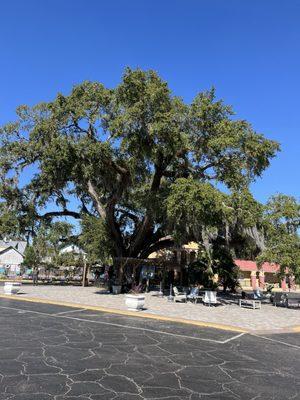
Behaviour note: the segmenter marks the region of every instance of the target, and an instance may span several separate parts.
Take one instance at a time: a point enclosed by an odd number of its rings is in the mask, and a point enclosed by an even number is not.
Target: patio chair
[[[174,293],[174,302],[178,301],[183,302],[183,301],[186,302],[187,298],[187,294],[184,292],[179,292],[179,290],[174,285],[173,289]]]
[[[275,292],[273,298],[273,305],[276,306],[282,306],[286,307],[287,305],[287,297],[285,293],[279,292]]]
[[[258,300],[262,300],[264,297],[260,291],[259,289],[255,289],[254,291],[253,289],[253,299]]]
[[[205,293],[203,301],[204,304],[208,304],[210,306],[212,304],[216,305],[217,303],[218,305],[217,296],[217,292],[213,291],[208,291],[208,289]]]
[[[287,298],[287,307],[294,306],[300,306],[300,293],[294,292],[290,292],[286,294]]]
[[[193,287],[195,288],[192,288],[190,292],[187,296],[187,300],[189,300],[195,303],[196,304],[199,298],[201,301],[202,297],[199,293],[199,288],[197,287]]]

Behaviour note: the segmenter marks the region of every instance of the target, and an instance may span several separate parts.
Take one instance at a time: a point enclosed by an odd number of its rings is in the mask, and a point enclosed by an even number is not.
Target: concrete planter
[[[20,291],[21,287],[21,283],[19,282],[5,282],[4,287],[4,293],[8,295],[11,295],[16,294]]]
[[[116,295],[121,293],[122,286],[120,285],[112,285],[112,290],[113,294],[114,294]]]
[[[125,297],[125,303],[129,310],[134,311],[139,311],[143,309],[144,308],[145,300],[145,296],[141,294],[142,295],[127,294]]]

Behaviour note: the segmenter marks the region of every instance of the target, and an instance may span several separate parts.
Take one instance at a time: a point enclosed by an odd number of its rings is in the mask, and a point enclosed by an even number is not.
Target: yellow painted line
[[[0,282],[12,282],[27,283],[32,283],[32,280],[26,279],[16,279],[10,278],[12,279],[6,278],[7,279],[3,278],[0,278]]]
[[[236,332],[247,333],[248,331],[244,329],[235,326],[213,323],[201,321],[191,320],[180,318],[163,316],[149,313],[129,311],[105,307],[98,306],[94,306],[72,303],[58,301],[48,300],[37,298],[22,297],[13,295],[0,295],[0,298],[11,299],[21,301],[37,303],[56,305],[68,307],[72,308],[76,308],[102,312],[126,316],[130,316],[140,318],[151,319],[161,321],[165,321],[185,324],[194,326],[212,328],[220,330]]]

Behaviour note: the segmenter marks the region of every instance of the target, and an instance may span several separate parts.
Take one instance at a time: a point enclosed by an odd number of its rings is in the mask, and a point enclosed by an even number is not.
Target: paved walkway
[[[290,329],[296,326],[300,326],[300,309],[288,309],[279,307],[275,307],[269,304],[262,304],[262,308],[256,310],[245,308],[241,308],[236,304],[232,303],[213,307],[207,307],[202,304],[182,303],[167,302],[167,298],[159,298],[146,293],[146,312],[156,315],[220,324],[228,325],[252,331],[257,331],[261,332],[268,331],[278,331],[286,329]],[[55,301],[79,304],[81,306],[97,306],[111,308],[121,310],[126,310],[124,295],[118,295],[104,294],[98,289],[94,287],[60,286],[53,286],[43,285],[37,286],[27,285],[23,285],[22,290],[18,296],[21,298],[34,298]],[[0,287],[0,294],[4,289]]]

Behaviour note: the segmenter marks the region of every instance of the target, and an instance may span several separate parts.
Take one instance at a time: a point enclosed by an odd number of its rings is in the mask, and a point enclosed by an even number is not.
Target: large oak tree
[[[84,82],[74,87],[69,95],[58,94],[54,101],[37,104],[33,107],[19,106],[16,120],[2,127],[0,133],[0,197],[3,201],[1,206],[4,214],[17,216],[21,230],[32,231],[37,221],[50,221],[54,218],[65,216],[83,220],[86,226],[94,226],[99,232],[99,247],[108,246],[112,255],[116,257],[145,257],[152,251],[167,245],[182,231],[182,226],[188,226],[182,237],[191,238],[204,227],[221,223],[225,211],[234,209],[235,199],[242,193],[246,193],[250,183],[262,174],[279,148],[277,143],[254,131],[249,122],[235,118],[231,107],[216,99],[214,90],[198,93],[190,105],[172,94],[167,84],[155,72],[127,69],[120,84],[112,90],[97,82]],[[228,188],[232,196],[220,192],[220,184]],[[72,209],[69,197],[76,196],[78,203]],[[19,178],[27,170],[27,183],[23,185]],[[192,205],[194,201],[199,205],[194,216]],[[197,229],[187,229],[193,222]],[[49,211],[49,204],[57,205]]]

